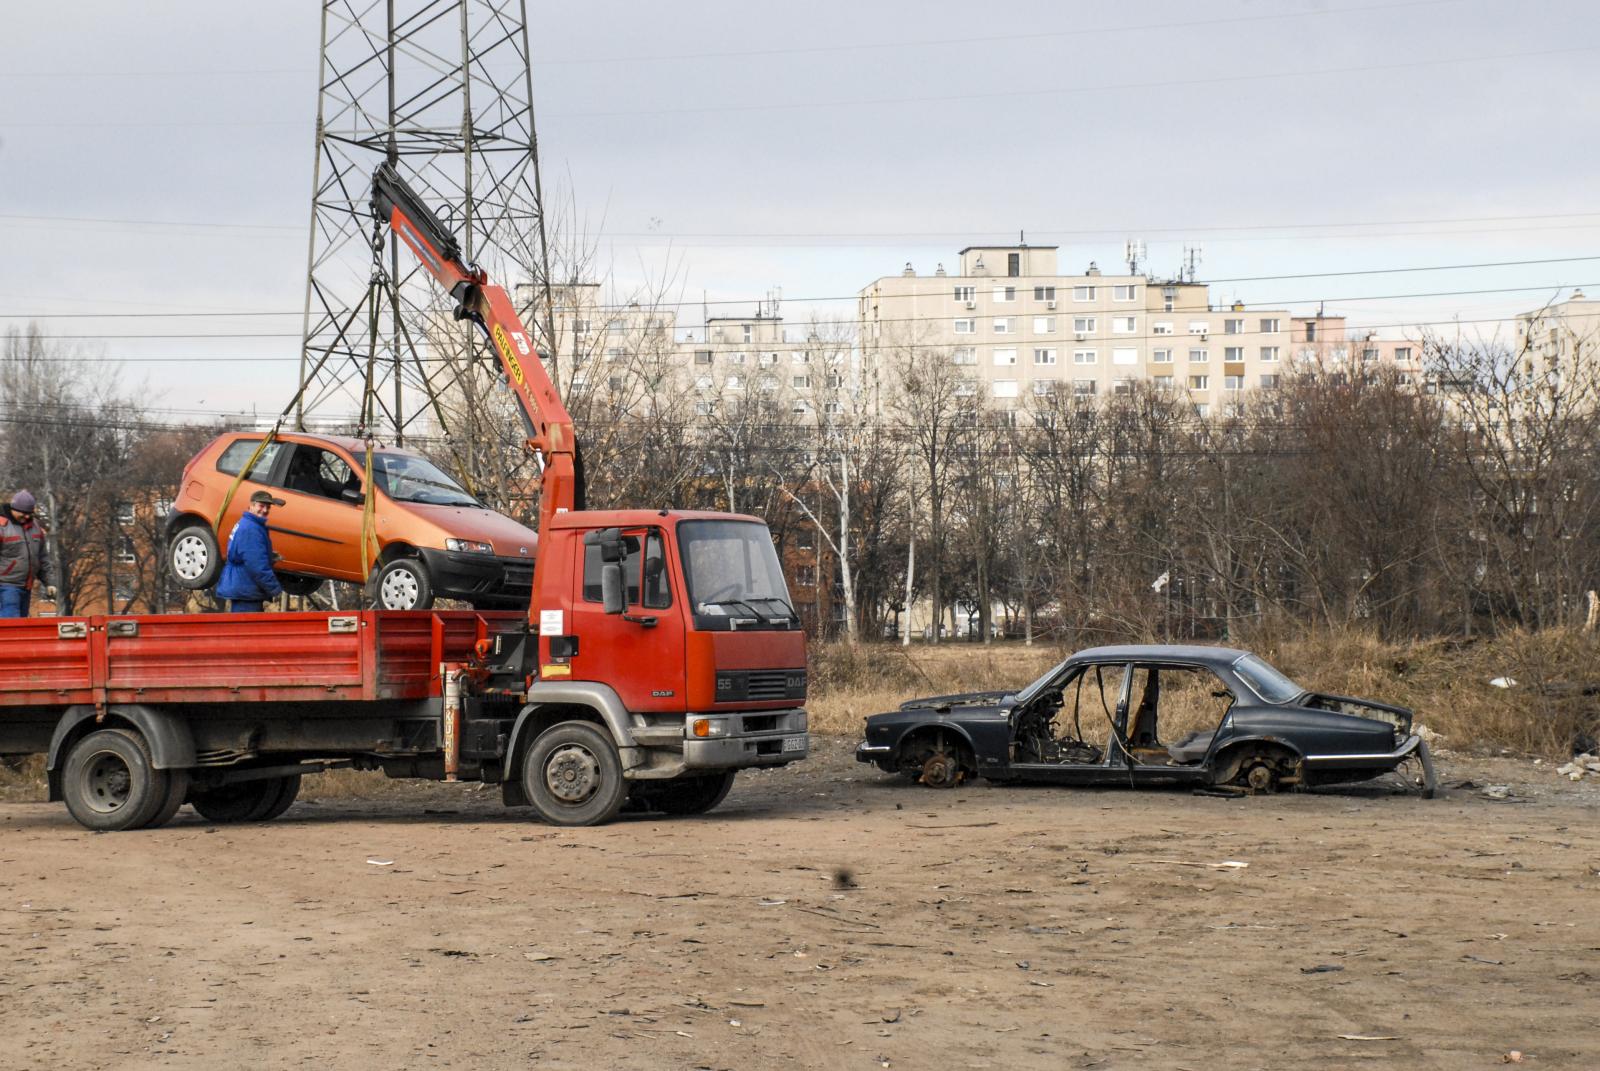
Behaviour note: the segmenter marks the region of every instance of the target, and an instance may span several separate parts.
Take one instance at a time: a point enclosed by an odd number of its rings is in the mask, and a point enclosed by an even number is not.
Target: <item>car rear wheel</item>
[[[193,523],[178,529],[169,542],[167,560],[168,569],[174,580],[181,587],[192,590],[206,589],[215,583],[222,563],[217,540],[210,528],[202,523]]]
[[[964,782],[975,768],[975,761],[971,750],[961,741],[942,731],[929,736],[923,736],[907,745],[902,758],[901,769],[915,781],[928,787],[942,789],[954,788]]]
[[[423,610],[432,606],[434,599],[432,582],[424,565],[420,560],[412,558],[397,558],[386,563],[372,581],[369,593],[372,605],[379,609],[404,610]]]

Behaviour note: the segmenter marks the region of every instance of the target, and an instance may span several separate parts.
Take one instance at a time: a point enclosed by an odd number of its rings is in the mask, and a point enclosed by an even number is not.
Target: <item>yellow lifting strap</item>
[[[373,439],[368,435],[366,442],[364,473],[364,496],[360,547],[364,582],[370,580],[372,566],[378,554],[378,541],[375,529],[375,505],[374,458]]]

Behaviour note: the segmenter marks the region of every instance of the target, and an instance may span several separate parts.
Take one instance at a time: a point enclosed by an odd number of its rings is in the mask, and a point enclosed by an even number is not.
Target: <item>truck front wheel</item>
[[[620,759],[610,738],[599,728],[588,722],[572,721],[555,725],[540,735],[530,748],[522,769],[522,784],[527,798],[541,818],[552,825],[569,826],[595,825],[609,821],[618,813],[627,795]]]
[[[735,770],[721,773],[678,779],[665,783],[659,793],[652,796],[649,803],[668,815],[696,815],[708,812],[720,804],[730,791],[736,776]]]
[[[118,831],[138,828],[147,824],[167,800],[169,781],[165,771],[155,769],[145,740],[135,732],[113,728],[89,733],[72,747],[63,770],[62,793],[70,815],[84,827],[98,831]]]

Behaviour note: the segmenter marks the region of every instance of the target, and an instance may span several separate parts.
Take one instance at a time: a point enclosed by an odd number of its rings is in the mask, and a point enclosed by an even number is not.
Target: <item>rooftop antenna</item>
[[[1140,275],[1140,266],[1146,259],[1147,250],[1144,241],[1130,239],[1125,240],[1125,258],[1130,275]]]
[[[1195,282],[1198,266],[1202,259],[1202,250],[1199,244],[1191,246],[1186,244],[1183,248],[1183,265],[1180,271],[1180,278],[1184,281],[1191,283]]]

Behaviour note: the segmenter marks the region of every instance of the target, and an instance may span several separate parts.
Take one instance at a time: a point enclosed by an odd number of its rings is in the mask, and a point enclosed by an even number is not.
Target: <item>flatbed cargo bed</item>
[[[362,611],[233,614],[109,615],[0,621],[0,719],[8,708],[88,705],[420,700],[441,695],[440,663],[470,661],[477,642],[498,633],[521,630],[527,619],[520,611],[429,610],[419,611],[366,610]]]

